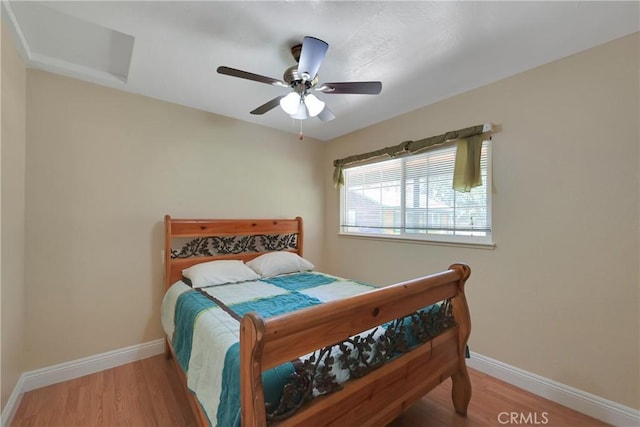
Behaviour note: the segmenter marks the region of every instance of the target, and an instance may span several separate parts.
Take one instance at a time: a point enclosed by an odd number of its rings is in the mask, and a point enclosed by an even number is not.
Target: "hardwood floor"
[[[87,376],[35,390],[25,393],[11,425],[16,426],[86,427],[95,426],[196,426],[195,421],[176,372],[170,360],[165,359],[163,354]]]
[[[446,381],[420,400],[387,427],[424,427],[447,426],[462,427],[532,425],[560,427],[585,427],[606,426],[607,424],[572,410],[549,400],[545,399],[472,369],[469,369],[472,386],[472,396],[468,411],[467,417],[461,417],[454,412],[451,400],[451,381]]]
[[[11,426],[65,427],[122,426],[195,426],[195,421],[176,372],[171,362],[160,355],[77,379],[31,391],[24,395]],[[410,408],[388,427],[398,427],[535,425],[558,426],[604,426],[605,424],[519,389],[476,371],[470,370],[473,393],[467,417],[455,415],[450,396],[450,381],[445,382]]]

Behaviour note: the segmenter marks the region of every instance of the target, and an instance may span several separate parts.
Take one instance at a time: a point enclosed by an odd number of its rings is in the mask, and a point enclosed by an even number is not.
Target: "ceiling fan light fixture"
[[[314,94],[309,94],[304,97],[304,102],[306,105],[310,117],[316,117],[325,107],[325,103],[318,98]]]
[[[300,107],[305,108],[301,101],[300,95],[296,92],[292,92],[280,99],[280,105],[283,110],[290,115],[296,115]]]
[[[298,107],[296,112],[290,115],[291,118],[299,120],[304,120],[310,117],[308,113],[307,108],[304,102],[299,102]]]

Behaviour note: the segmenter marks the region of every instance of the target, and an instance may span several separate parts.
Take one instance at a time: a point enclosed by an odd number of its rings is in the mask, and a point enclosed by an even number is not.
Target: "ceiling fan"
[[[291,52],[297,64],[287,69],[282,77],[284,81],[224,66],[217,67],[217,73],[291,89],[293,90],[288,94],[276,97],[253,110],[249,113],[256,115],[261,115],[280,105],[282,109],[294,119],[302,120],[316,116],[323,121],[333,120],[335,116],[323,101],[310,92],[314,90],[327,94],[365,94],[376,95],[380,93],[382,88],[382,83],[378,81],[324,83],[318,86],[319,78],[317,74],[328,48],[328,44],[317,38],[305,36],[302,43],[291,47]]]

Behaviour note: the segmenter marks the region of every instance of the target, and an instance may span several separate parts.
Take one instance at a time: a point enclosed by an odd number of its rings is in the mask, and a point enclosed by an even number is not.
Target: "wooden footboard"
[[[349,380],[341,390],[317,398],[305,405],[293,415],[278,424],[283,426],[306,425],[335,425],[382,426],[391,421],[410,405],[450,376],[453,381],[452,397],[456,412],[465,416],[471,395],[471,387],[465,363],[465,350],[470,331],[470,317],[464,293],[464,285],[470,274],[469,266],[454,263],[447,271],[386,287],[363,294],[263,320],[253,312],[245,315],[241,322],[241,393],[243,426],[266,426],[267,420],[262,382],[263,371],[316,350],[345,340],[352,336],[382,324],[411,314],[431,304],[450,299],[456,325],[427,342],[401,355],[361,378]]]

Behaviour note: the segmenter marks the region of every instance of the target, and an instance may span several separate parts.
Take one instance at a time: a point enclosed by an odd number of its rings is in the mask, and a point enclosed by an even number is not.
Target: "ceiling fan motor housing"
[[[298,73],[298,65],[295,65],[286,69],[283,75],[283,80],[291,87],[296,89],[303,81],[305,85],[304,89],[308,89],[312,88],[316,86],[319,80],[319,78],[317,74],[311,78],[302,75]],[[303,44],[295,44],[291,49],[291,53],[296,63],[299,63],[300,57],[302,50]]]
[[[300,56],[302,49],[302,44],[295,44],[291,49],[291,53],[296,63],[299,63]]]
[[[294,88],[300,84],[304,82],[306,89],[312,88],[316,86],[319,80],[318,74],[314,78],[310,80],[305,80],[302,76],[298,74],[298,67],[299,66],[295,65],[286,69],[283,75],[283,79],[290,87]]]

